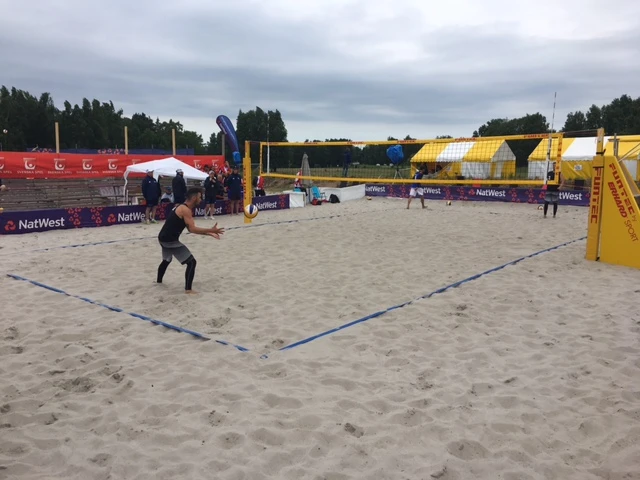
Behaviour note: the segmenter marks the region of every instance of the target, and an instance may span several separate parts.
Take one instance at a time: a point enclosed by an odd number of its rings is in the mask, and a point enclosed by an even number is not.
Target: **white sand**
[[[0,237],[0,479],[484,479],[640,479],[640,271],[584,261],[584,240],[523,261],[463,285],[290,350],[278,348],[429,293],[441,287],[521,257],[586,235],[586,208],[561,207],[558,219],[543,219],[534,205],[428,202],[428,211],[414,203],[408,212],[402,200],[376,199],[261,214],[253,225],[298,219],[302,221],[245,228],[241,218],[219,217],[221,225],[231,228],[221,241],[190,235],[183,238],[198,260],[194,298],[183,294],[184,266],[172,263],[161,286],[153,283],[161,254],[154,238],[161,225],[133,225]],[[191,329],[251,349],[245,353],[212,341],[207,342],[8,277],[12,273],[94,300]],[[141,237],[151,238],[109,244],[33,252],[41,248]]]

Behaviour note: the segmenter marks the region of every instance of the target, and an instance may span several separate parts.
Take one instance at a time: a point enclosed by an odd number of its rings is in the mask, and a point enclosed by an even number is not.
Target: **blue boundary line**
[[[578,239],[567,242],[524,256],[512,261],[466,278],[457,282],[453,283],[410,301],[405,302],[371,314],[356,320],[324,332],[301,340],[281,348],[277,351],[282,351],[289,350],[353,326],[383,315],[394,310],[410,305],[419,300],[429,298],[435,295],[443,293],[450,289],[459,287],[465,283],[470,282],[488,274],[493,273],[511,265],[514,265],[526,259],[534,257],[586,239],[586,236]],[[269,358],[266,354],[260,358]]]
[[[78,299],[91,304],[105,308],[114,312],[125,313],[133,317],[159,325],[175,331],[188,334],[200,339],[207,341],[212,339],[194,331],[170,324],[166,322],[154,319],[144,315],[132,312],[127,312],[120,308],[107,305],[93,300],[68,293],[63,290],[32,280],[13,274],[7,274],[7,276],[13,279],[27,282],[39,287],[70,297]],[[225,346],[232,346],[242,352],[249,352],[247,348],[224,341],[215,339],[214,341]]]
[[[152,236],[137,237],[133,238],[119,239],[97,242],[49,247],[40,249],[24,250],[13,252],[9,252],[1,253],[0,256],[49,251],[60,249],[75,248],[111,244],[129,242],[139,240],[147,240],[157,238],[157,234]],[[359,215],[363,213],[349,213],[347,214],[339,214],[322,217],[318,217],[302,219],[287,220],[260,224],[252,224],[240,226],[228,227],[224,229],[227,231],[248,228],[253,228],[276,225],[288,224],[335,218]],[[364,212],[367,213],[374,213],[386,211],[391,209],[385,209],[372,212]],[[119,225],[136,225],[136,223]],[[190,235],[187,231],[186,235]]]

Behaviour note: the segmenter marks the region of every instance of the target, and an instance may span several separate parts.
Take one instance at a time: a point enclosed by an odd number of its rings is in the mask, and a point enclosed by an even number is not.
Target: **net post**
[[[59,122],[55,122],[54,126],[55,128],[55,136],[56,154],[60,155],[59,154],[60,152],[60,145],[59,126]]]
[[[245,140],[245,155],[243,161],[244,194],[243,211],[244,223],[248,224],[252,223],[252,219],[248,218],[244,213],[244,208],[245,208],[252,203],[252,180],[250,148],[250,142]]]
[[[259,144],[259,173],[262,173],[263,171],[263,147],[265,143],[261,141]]]
[[[562,151],[563,135],[562,133],[557,136],[557,149],[555,165],[555,173],[554,178],[557,183],[560,183],[560,179],[562,163]]]
[[[586,260],[597,261],[600,256],[601,218],[603,195],[602,188],[604,164],[604,129],[600,127],[597,131],[597,143],[596,154],[593,160],[593,175],[592,179],[589,206],[586,252],[585,256]]]

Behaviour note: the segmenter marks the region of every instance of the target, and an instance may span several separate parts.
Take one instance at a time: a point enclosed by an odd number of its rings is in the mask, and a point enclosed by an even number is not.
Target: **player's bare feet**
[[[185,290],[185,293],[188,294],[198,294],[198,292],[193,290]]]

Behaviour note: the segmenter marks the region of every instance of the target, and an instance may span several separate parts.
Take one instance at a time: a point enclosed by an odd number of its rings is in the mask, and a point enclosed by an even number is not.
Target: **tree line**
[[[176,129],[176,148],[195,154],[219,154],[223,151],[221,131],[215,130],[206,142],[200,133],[186,129],[180,121],[161,121],[141,112],[128,117],[111,102],[83,99],[80,105],[73,105],[66,99],[59,109],[48,92],[36,96],[24,90],[2,86],[0,90],[0,145],[4,151],[22,151],[34,149],[55,149],[54,123],[59,122],[60,149],[65,150],[82,149],[99,150],[124,150],[124,127],[128,126],[128,146],[131,151],[147,149],[171,151],[172,145],[171,129]],[[605,105],[592,105],[585,111],[569,112],[561,130],[568,135],[593,135],[596,128],[602,127],[608,135],[640,134],[640,97],[635,99],[625,94]],[[279,110],[269,111],[258,108],[244,112],[240,109],[236,119],[236,131],[242,155],[245,140],[258,141],[288,142],[288,134],[284,120]],[[551,131],[547,117],[538,112],[517,118],[497,118],[489,120],[472,133],[474,137],[543,133]],[[335,167],[343,165],[345,147],[312,147],[307,150],[313,167]],[[270,165],[275,168],[298,167],[305,148],[284,147],[269,149]],[[353,164],[387,164],[386,146],[367,145],[363,148],[350,148]],[[519,163],[525,161],[537,142],[510,142]],[[405,158],[409,158],[419,150],[420,145],[404,145]],[[251,143],[251,158],[256,162],[260,154],[257,143]],[[350,141],[347,137],[323,141]],[[231,152],[226,148],[227,158],[231,159]],[[403,140],[412,140],[413,136],[407,135]],[[437,138],[451,138],[448,134]],[[397,140],[391,136],[386,140]]]

